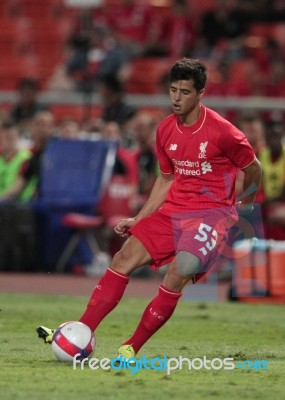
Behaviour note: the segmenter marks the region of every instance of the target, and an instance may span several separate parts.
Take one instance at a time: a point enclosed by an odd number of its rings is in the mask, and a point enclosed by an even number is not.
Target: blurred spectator
[[[0,108],[0,127],[1,129],[2,125],[6,123],[6,121],[8,121],[10,120],[9,113],[7,111]],[[4,138],[2,134],[0,129],[0,155],[1,154],[3,147],[3,142]]]
[[[135,152],[136,161],[138,166],[139,177],[138,200],[137,209],[140,209],[147,199],[150,193],[157,176],[156,174],[157,160],[154,143],[156,122],[152,116],[146,113],[139,113],[135,118],[132,125],[135,142],[136,145]]]
[[[100,139],[102,135],[101,133],[104,125],[104,123],[101,118],[99,118],[91,117],[84,120],[80,125],[82,138],[89,139]]]
[[[195,42],[197,34],[197,25],[194,12],[190,8],[190,3],[185,0],[174,0],[169,13],[166,18],[162,15],[162,25],[160,29],[161,33],[159,39],[157,42],[161,54],[175,60],[191,53],[192,48]]]
[[[282,59],[274,59],[276,60],[272,60],[268,69],[267,77],[265,87],[265,95],[271,97],[284,97],[285,95],[285,81],[284,60]]]
[[[262,184],[264,193],[265,201],[263,205],[264,210],[265,230],[266,237],[278,240],[285,240],[285,147],[283,143],[284,135],[284,123],[273,121],[268,121],[266,125],[266,145],[264,149],[259,152],[259,159],[263,168],[263,173]]]
[[[227,56],[231,59],[241,58],[243,54],[243,40],[248,28],[248,22],[243,12],[240,11],[238,0],[216,0],[215,7],[203,15],[200,24],[200,34],[209,57],[213,52],[213,48],[216,52],[218,48],[227,52]]]
[[[120,81],[125,82],[129,76],[130,72],[130,56],[127,48],[117,37],[116,39],[111,30],[103,29],[96,29],[88,55],[87,66],[91,81],[95,88],[97,84],[103,77],[112,75],[117,76]]]
[[[135,155],[133,151],[122,147],[122,133],[119,125],[115,122],[107,122],[102,129],[102,136],[104,139],[111,140],[118,142],[118,147],[116,155],[115,164],[113,169],[112,176],[105,193],[98,208],[99,214],[101,211],[104,215],[108,214],[110,216],[118,217],[118,210],[106,210],[106,206],[112,208],[112,198],[117,202],[120,198],[120,203],[122,202],[124,211],[122,211],[120,206],[120,217],[130,217],[134,215],[135,208],[138,189],[138,169]],[[110,253],[113,255],[119,250],[124,240],[116,235],[114,235],[113,224],[111,223],[105,225],[101,231],[98,239],[101,244],[101,249]]]
[[[116,75],[119,79],[126,80],[129,74],[129,62],[130,58],[127,49],[117,40],[115,38],[111,30],[93,25],[91,30],[89,40],[88,49],[84,50],[80,50],[79,54],[71,51],[67,58],[66,65],[67,76],[74,79],[76,89],[81,91],[90,92],[95,89],[97,84],[100,79],[107,75]]]
[[[75,119],[71,117],[68,117],[63,120],[58,128],[58,132],[57,133],[60,138],[65,139],[80,139],[81,137],[81,130],[79,124],[76,119]]]
[[[130,55],[133,56],[139,56],[148,53],[149,48],[152,48],[153,44],[153,26],[152,19],[153,17],[152,10],[149,4],[135,0],[123,0],[114,4],[106,10],[108,21],[108,25],[113,31],[115,35],[123,46],[127,48]]]
[[[121,128],[135,116],[137,109],[125,101],[124,96],[123,86],[119,79],[113,75],[109,75],[111,76],[106,76],[101,79],[98,84],[98,92],[101,98],[103,106],[103,111],[101,117],[104,122],[117,122]]]
[[[24,164],[13,186],[0,196],[0,200],[7,200],[20,198],[24,201],[37,197],[38,193],[39,181],[42,155],[45,147],[48,141],[54,133],[54,122],[53,115],[47,111],[41,111],[36,114],[32,120],[31,129],[31,139],[33,144],[32,155]]]
[[[252,112],[246,112],[241,114],[237,122],[238,128],[244,133],[253,149],[257,157],[265,146],[265,128],[263,120],[258,113]],[[237,197],[242,196],[244,174],[242,170],[239,170],[237,175],[236,182],[236,193]],[[263,203],[264,199],[264,193],[261,187],[257,192],[255,201],[258,203]]]
[[[10,113],[11,118],[17,123],[20,124],[21,128],[25,129],[26,125],[28,125],[37,112],[47,110],[47,106],[44,105],[39,102],[38,99],[39,86],[37,81],[33,79],[28,78],[24,78],[19,82],[18,91],[18,99],[15,105],[12,109]]]
[[[134,151],[127,149],[122,146],[122,141],[123,137],[121,129],[118,123],[114,122],[107,122],[102,128],[101,134],[104,139],[113,140],[118,142],[118,147],[116,157],[115,166],[114,164],[113,174],[119,175],[123,175],[128,176],[128,181],[134,185],[134,195],[137,191],[138,175],[138,170]],[[132,201],[132,199],[129,200]]]
[[[69,63],[68,68],[70,71],[77,70],[85,70],[87,65],[87,55],[90,48],[91,39],[93,30],[94,22],[93,23],[92,13],[90,9],[84,8],[78,12],[75,18],[72,31],[69,39],[68,44],[72,53]]]
[[[260,151],[264,148],[265,144],[265,130],[264,123],[262,119],[258,113],[254,112],[246,112],[241,115],[238,121],[238,125],[240,130],[244,133],[257,156],[259,155]]]
[[[23,163],[31,157],[31,152],[20,148],[20,135],[17,127],[15,123],[11,121],[7,120],[8,121],[3,121],[0,127],[0,141],[1,145],[0,162],[0,197],[5,195],[14,185],[18,178],[22,167],[23,167]]]
[[[263,167],[263,185],[266,200],[271,201],[285,200],[285,148],[282,143],[284,132],[284,127],[282,123],[272,121],[268,121],[266,125],[266,145],[264,149],[260,151],[259,158]]]

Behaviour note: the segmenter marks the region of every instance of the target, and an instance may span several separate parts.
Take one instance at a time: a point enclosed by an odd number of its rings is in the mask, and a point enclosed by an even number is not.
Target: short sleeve
[[[244,169],[253,162],[255,158],[255,154],[245,135],[238,129],[229,123],[225,128],[221,130],[219,145],[225,156],[232,162],[234,166],[240,169]]]
[[[171,161],[165,152],[164,147],[162,143],[161,136],[161,131],[158,126],[156,134],[156,140],[157,156],[161,173],[168,174],[172,174],[173,172],[173,166]]]

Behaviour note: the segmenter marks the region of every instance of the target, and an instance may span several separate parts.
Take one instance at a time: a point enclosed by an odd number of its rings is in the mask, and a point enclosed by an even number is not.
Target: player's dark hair
[[[201,63],[197,60],[186,58],[182,58],[184,59],[179,60],[174,64],[170,70],[169,76],[170,78],[170,82],[173,82],[181,80],[193,80],[194,84],[194,88],[198,91],[204,89],[206,84],[207,78],[207,71],[205,65]]]

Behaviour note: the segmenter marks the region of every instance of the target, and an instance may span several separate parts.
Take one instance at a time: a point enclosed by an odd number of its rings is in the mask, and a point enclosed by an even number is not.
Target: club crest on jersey
[[[169,150],[175,151],[177,148],[177,144],[170,144]]]
[[[206,153],[206,148],[208,144],[208,141],[204,142],[200,143],[200,144],[199,148],[200,152],[198,156],[200,158],[207,158]]]

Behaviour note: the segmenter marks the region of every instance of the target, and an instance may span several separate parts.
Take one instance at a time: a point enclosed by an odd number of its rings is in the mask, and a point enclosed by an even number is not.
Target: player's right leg
[[[97,284],[90,298],[85,311],[79,320],[89,326],[93,332],[108,313],[109,314],[117,305],[122,297],[127,285],[129,281],[129,276],[132,271],[151,261],[151,257],[150,255],[142,243],[134,236],[130,236],[124,244],[119,252],[114,256],[110,266],[106,271]],[[45,343],[51,343],[52,340],[53,330],[40,325],[37,329],[38,336],[43,339]]]
[[[173,313],[182,294],[182,291],[185,286],[195,275],[201,269],[201,260],[195,255],[191,253],[182,251],[177,253],[175,257],[168,265],[168,269],[162,283],[159,287],[158,295],[148,304],[134,333],[120,348],[118,354],[127,359],[129,358],[133,358],[150,337],[154,334],[169,320]]]

